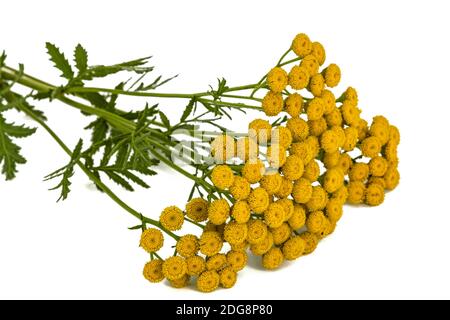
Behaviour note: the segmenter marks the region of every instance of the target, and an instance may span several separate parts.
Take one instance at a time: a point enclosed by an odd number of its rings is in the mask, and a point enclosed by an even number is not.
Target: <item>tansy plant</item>
[[[249,253],[260,256],[263,267],[269,270],[278,269],[282,264],[313,252],[321,240],[333,232],[342,215],[344,203],[376,206],[383,202],[386,190],[393,190],[399,183],[397,148],[400,140],[399,130],[383,116],[375,116],[370,124],[361,118],[356,89],[349,87],[337,98],[331,90],[339,84],[342,72],[336,64],[325,64],[325,50],[319,42],[312,42],[306,34],[297,34],[289,48],[270,71],[254,84],[231,87],[221,78],[217,86],[204,92],[183,94],[157,92],[159,87],[172,79],[159,76],[148,80],[154,70],[148,64],[149,57],[112,65],[90,65],[86,50],[80,45],[76,46],[72,65],[55,45],[47,42],[46,47],[51,60],[64,78],[63,85],[53,85],[26,74],[22,64],[17,69],[7,66],[4,52],[0,58],[0,164],[6,180],[14,179],[19,166],[26,162],[17,141],[33,134],[36,129],[9,122],[6,115],[13,109],[26,115],[43,128],[68,156],[68,163],[46,176],[46,180],[55,180],[62,200],[66,199],[71,189],[71,178],[78,167],[103,192],[140,222],[132,230],[141,230],[140,246],[149,253],[150,259],[143,269],[143,276],[152,283],[167,279],[173,287],[181,288],[194,281],[199,291],[210,292],[220,287],[229,288],[235,284],[238,272],[246,266]],[[144,176],[157,174],[160,162],[193,181],[185,207],[169,206],[162,211],[158,219],[136,210],[126,203],[106,185],[109,180],[132,192],[136,186],[149,188]],[[74,148],[68,147],[52,129],[44,113],[33,105],[38,101],[47,101],[47,106],[56,99],[91,119],[85,129],[91,132],[90,142],[80,139]],[[174,124],[159,105],[146,104],[139,111],[130,111],[117,104],[120,95],[185,101],[181,118]],[[249,109],[260,111],[261,117],[250,120],[245,134],[237,134],[221,125],[221,119],[235,117],[237,112],[244,114]],[[130,80],[118,83],[114,88],[90,87],[91,81],[117,73],[127,73]],[[172,239],[173,255],[162,257],[160,250],[166,243],[165,236]],[[182,234],[185,222],[199,228],[199,234]]]

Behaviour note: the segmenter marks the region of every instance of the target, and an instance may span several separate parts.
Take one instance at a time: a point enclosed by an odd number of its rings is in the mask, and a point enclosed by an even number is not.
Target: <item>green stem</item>
[[[184,220],[192,224],[193,224],[202,229],[205,229],[203,228],[206,227],[201,224],[190,219],[185,217]]]
[[[170,231],[161,226],[160,222],[144,216],[140,213],[128,205],[123,201],[108,187],[89,170],[81,161],[77,161],[77,164],[80,168],[89,178],[93,182],[115,202],[121,207],[135,217],[145,222],[153,225],[161,229],[167,234],[176,240],[180,237],[176,235]],[[22,111],[44,128],[63,150],[71,157],[72,153],[71,151],[59,137],[47,124],[37,117],[27,108],[22,105],[18,105],[21,111]]]
[[[198,101],[221,106],[226,106],[239,109],[248,109],[261,110],[261,108],[260,106],[256,106],[248,105],[241,103],[234,103],[215,100],[211,100],[202,98],[199,98]]]

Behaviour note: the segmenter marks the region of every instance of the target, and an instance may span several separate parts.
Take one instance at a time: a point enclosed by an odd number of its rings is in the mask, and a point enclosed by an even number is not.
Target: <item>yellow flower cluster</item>
[[[165,278],[175,287],[185,287],[194,279],[197,289],[203,292],[211,292],[219,287],[230,288],[236,283],[238,273],[246,266],[249,253],[261,257],[262,266],[269,270],[277,269],[286,261],[295,260],[314,251],[322,239],[332,233],[342,216],[344,203],[378,206],[384,201],[385,191],[394,189],[399,183],[397,147],[400,141],[399,130],[383,116],[375,116],[370,124],[361,118],[356,89],[349,87],[337,99],[330,89],[339,85],[341,74],[339,66],[333,63],[325,65],[325,50],[319,42],[312,42],[306,34],[299,34],[293,40],[291,50],[299,62],[287,71],[280,64],[268,72],[263,86],[269,90],[261,100],[261,108],[267,117],[281,116],[274,126],[267,119],[255,119],[248,124],[249,136],[236,140],[230,135],[219,135],[211,144],[212,153],[219,164],[212,168],[208,177],[218,193],[208,199],[194,198],[188,202],[184,211],[174,206],[164,209],[160,217],[160,223],[165,229],[173,231],[179,230],[187,218],[196,223],[207,221],[200,236],[188,234],[177,239],[176,255],[165,260],[153,259],[144,266],[144,276],[151,282],[161,281]],[[163,236],[154,229],[148,229],[142,233],[141,246],[152,255],[163,245]],[[242,163],[229,165],[227,161],[241,159]]]

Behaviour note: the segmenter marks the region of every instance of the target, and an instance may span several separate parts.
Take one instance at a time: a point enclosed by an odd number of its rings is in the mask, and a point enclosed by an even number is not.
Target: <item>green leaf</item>
[[[106,175],[117,184],[121,186],[125,189],[129,191],[134,191],[133,187],[123,178],[119,175],[112,171],[105,171]]]
[[[151,72],[155,67],[147,67],[143,66],[148,62],[149,57],[145,57],[143,58],[137,59],[117,64],[113,65],[107,65],[109,66],[102,65],[94,66],[90,67],[88,71],[90,77],[105,77],[109,75],[114,74],[121,71],[125,71],[134,72],[140,74]]]
[[[21,148],[12,141],[11,137],[20,138],[26,137],[34,133],[37,130],[34,128],[29,128],[22,126],[17,126],[6,122],[2,115],[0,115],[0,164],[4,163],[2,167],[2,172],[5,176],[7,180],[11,180],[15,178],[17,171],[17,165],[26,163],[26,160],[20,153]]]
[[[188,117],[191,113],[193,109],[195,103],[195,99],[191,99],[185,109],[180,119],[180,122],[184,122]]]
[[[127,228],[130,230],[139,230],[144,228],[146,226],[142,224],[139,224],[141,225],[137,225],[132,227]]]
[[[74,75],[72,68],[62,52],[54,45],[48,42],[46,44],[47,51],[50,57],[50,59],[54,64],[57,69],[59,69],[62,73],[62,77],[63,77],[69,80],[73,79]]]
[[[170,127],[170,122],[166,115],[162,112],[160,110],[159,115],[164,126],[168,129],[170,129],[171,125]]]
[[[81,74],[82,73],[86,71],[88,67],[88,56],[87,51],[80,45],[82,44],[78,44],[75,49],[74,55],[75,65]]]
[[[80,159],[81,155],[82,148],[83,142],[81,138],[77,144],[71,156],[69,163],[65,166],[47,175],[44,179],[46,181],[57,178],[57,177],[61,177],[60,182],[54,187],[49,190],[54,190],[61,189],[60,196],[57,201],[68,199],[67,198],[71,190],[70,188],[71,182],[70,180],[74,174],[74,167]]]

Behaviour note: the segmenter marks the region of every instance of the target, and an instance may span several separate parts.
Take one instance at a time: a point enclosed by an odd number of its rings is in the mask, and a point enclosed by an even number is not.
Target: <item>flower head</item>
[[[164,279],[164,275],[162,270],[163,262],[164,261],[157,259],[159,260],[153,260],[149,262],[144,266],[143,272],[144,278],[153,283],[156,283],[161,281]]]
[[[197,222],[205,221],[207,219],[208,215],[208,202],[205,200],[201,198],[194,198],[188,202],[185,209],[186,211],[186,215],[191,219]]]
[[[177,280],[183,277],[187,272],[187,265],[185,259],[176,255],[165,260],[162,266],[162,271],[165,277],[169,280]]]
[[[285,70],[280,67],[275,67],[268,72],[267,77],[267,83],[271,91],[278,93],[282,92],[286,87],[288,82],[288,76]]]
[[[162,212],[159,220],[162,226],[167,229],[173,231],[179,230],[182,226],[184,221],[184,215],[182,210],[175,206],[171,206],[166,208],[162,211]]]
[[[211,173],[211,179],[214,185],[218,188],[222,190],[224,190],[230,188],[233,184],[234,180],[234,176],[233,172],[229,166],[227,165],[218,165],[216,166],[215,166]]]
[[[145,251],[149,252],[149,253],[158,251],[163,245],[164,243],[164,238],[162,232],[158,229],[154,228],[150,228],[145,230],[141,233],[140,245]]]
[[[262,260],[262,265],[265,269],[272,270],[276,269],[283,263],[284,259],[283,253],[282,252],[280,248],[276,247],[272,247],[268,252],[263,255]]]

